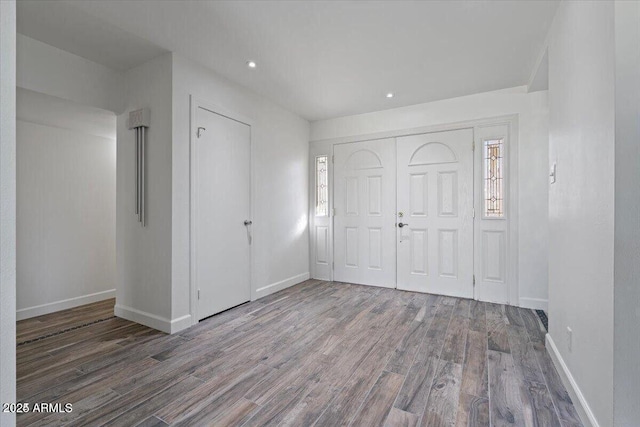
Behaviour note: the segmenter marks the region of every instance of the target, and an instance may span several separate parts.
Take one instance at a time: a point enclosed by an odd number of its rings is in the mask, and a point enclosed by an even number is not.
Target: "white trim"
[[[540,310],[548,311],[548,299],[519,297],[519,306],[523,308],[533,309]]]
[[[509,198],[507,207],[509,216],[507,229],[508,233],[509,245],[507,255],[507,262],[508,274],[507,278],[509,286],[509,304],[516,305],[519,301],[519,256],[520,252],[519,239],[519,191],[520,187],[519,170],[519,114],[516,114],[507,121],[509,130],[508,139],[509,147],[507,153],[509,156],[509,164],[506,170],[508,179],[507,188]]]
[[[195,142],[197,138],[196,134],[197,130],[196,113],[197,108],[202,108],[249,126],[250,132],[250,218],[254,223],[252,230],[256,229],[255,206],[256,183],[255,162],[255,148],[253,142],[253,120],[238,113],[227,110],[217,105],[201,99],[190,94],[190,132],[189,136],[190,158],[189,172],[190,176],[190,211],[189,215],[190,221],[189,279],[190,289],[190,312],[191,326],[199,323],[196,279],[195,250],[195,237],[197,233],[195,226],[195,213],[197,208],[196,187],[195,183],[196,177],[196,172],[194,167],[196,158]],[[250,294],[252,301],[257,293],[254,289],[256,281],[254,276],[255,272],[254,260],[255,260],[253,233],[250,248]]]
[[[310,144],[328,143],[332,145],[345,143],[367,141],[371,140],[395,138],[403,136],[419,135],[421,134],[472,128],[482,126],[489,126],[502,123],[508,123],[518,118],[519,114],[508,114],[505,115],[490,117],[482,119],[470,120],[432,125],[413,128],[392,130],[359,135],[355,135],[318,140],[311,140]]]
[[[16,320],[22,320],[72,308],[112,298],[115,298],[115,289],[109,290],[81,296],[53,302],[31,307],[16,310]]]
[[[114,312],[116,316],[133,322],[138,323],[166,333],[171,333],[171,322],[169,319],[119,304],[116,304],[114,308]]]
[[[183,316],[176,319],[171,320],[170,325],[170,333],[173,334],[188,328],[193,325],[191,313]]]
[[[582,422],[588,427],[598,427],[600,426],[587,401],[559,352],[550,334],[546,334],[546,348],[557,370],[565,388],[566,388]]]
[[[190,314],[172,320],[126,306],[120,304],[116,304],[114,310],[116,316],[136,323],[141,324],[168,334],[173,334],[192,326],[192,322]]]
[[[267,285],[256,290],[254,295],[252,295],[252,300],[258,299],[295,285],[309,279],[311,273],[307,272],[305,273],[290,277],[284,280]]]

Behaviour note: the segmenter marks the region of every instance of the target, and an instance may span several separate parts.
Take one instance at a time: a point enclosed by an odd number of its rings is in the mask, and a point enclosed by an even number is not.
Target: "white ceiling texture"
[[[543,46],[545,38],[559,1],[190,1],[58,1],[19,0],[18,5],[18,31],[25,35],[119,70],[128,69],[166,51],[172,51],[198,62],[311,121],[403,106],[527,84]],[[253,71],[246,67],[247,60],[255,60],[258,65]],[[386,92],[395,92],[394,98],[386,99]]]

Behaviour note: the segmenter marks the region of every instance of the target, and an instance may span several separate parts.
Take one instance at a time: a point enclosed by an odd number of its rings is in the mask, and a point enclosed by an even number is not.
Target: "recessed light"
[[[250,60],[246,62],[248,68],[255,69],[257,67],[257,63],[254,61]]]
[[[393,98],[395,94],[393,92],[389,92],[386,94],[386,98]]]

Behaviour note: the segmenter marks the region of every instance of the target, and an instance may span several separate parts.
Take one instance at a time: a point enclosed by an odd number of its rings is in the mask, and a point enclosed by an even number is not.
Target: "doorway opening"
[[[113,112],[78,104],[70,101],[18,87],[17,95],[17,241],[17,320],[22,320],[104,300],[115,298],[116,267],[116,117]]]

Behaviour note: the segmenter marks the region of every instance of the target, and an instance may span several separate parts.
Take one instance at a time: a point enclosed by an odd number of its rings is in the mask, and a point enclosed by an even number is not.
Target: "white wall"
[[[640,128],[637,121],[640,116],[640,4],[636,2],[619,2],[615,3],[615,22],[616,110],[615,173],[615,210],[614,325],[614,425],[621,427],[631,427],[637,425],[640,418],[639,396],[640,392],[640,288],[640,176]]]
[[[18,320],[64,309],[115,296],[115,230],[116,142],[114,138],[106,138],[93,134],[103,132],[101,126],[93,133],[89,124],[100,122],[98,117],[93,123],[85,110],[83,115],[74,117],[76,106],[64,108],[56,102],[56,111],[47,112],[47,97],[18,97],[19,110],[17,132],[17,230],[18,247],[17,260],[17,314]],[[116,121],[114,114],[98,110],[96,114],[105,116],[115,134]],[[41,119],[39,124],[28,120]],[[81,121],[76,128],[75,120]]]
[[[309,243],[307,230],[309,125],[307,121],[277,106],[198,64],[174,54],[173,71],[173,198],[172,243],[173,251],[172,274],[172,319],[182,319],[190,313],[189,268],[189,193],[190,95],[221,107],[225,110],[249,118],[252,123],[251,133],[254,159],[253,180],[254,201],[253,242],[254,267],[252,297],[256,298],[304,280],[309,276]]]
[[[17,38],[17,85],[23,88],[69,100],[77,103],[96,107],[115,112],[120,112],[123,106],[122,102],[123,90],[123,75],[119,72],[81,57],[19,34]]]
[[[190,234],[190,94],[251,119],[254,156],[254,266],[253,297],[259,297],[308,278],[308,241],[307,222],[308,148],[309,126],[307,121],[220,77],[211,71],[193,62],[170,53],[156,58],[125,73],[125,114],[118,117],[117,208],[117,288],[116,315],[171,333],[191,325],[191,296],[189,279]],[[147,136],[147,225],[144,229],[138,224],[134,212],[134,133],[126,128],[127,111],[144,107],[151,109],[151,121]]]
[[[614,268],[614,63],[614,2],[561,2],[549,38],[549,126],[550,162],[557,161],[557,182],[549,187],[549,307],[550,337],[600,426],[613,426],[613,290]],[[566,327],[573,329],[573,350],[569,350]]]
[[[518,114],[519,118],[519,228],[519,294],[520,304],[528,307],[547,308],[547,248],[548,242],[547,219],[547,190],[548,128],[547,91],[527,93],[525,86],[514,88],[376,112],[315,122],[311,126],[311,140],[315,141],[401,130]],[[314,147],[323,142],[315,142]]]
[[[115,313],[119,316],[170,333],[171,311],[171,284],[172,176],[172,55],[168,52],[126,72],[124,78],[124,113],[117,118],[117,185],[116,208],[116,256],[117,276]],[[135,213],[135,131],[127,129],[128,112],[140,108],[150,108],[150,126],[147,131],[146,160],[146,199],[147,215],[146,228],[141,226]]]
[[[16,338],[15,321],[16,293],[16,194],[15,187],[16,183],[15,130],[16,110],[15,106],[16,98],[16,6],[15,1],[0,1],[0,402],[16,402],[16,361],[15,342]],[[15,426],[15,414],[0,412],[0,425],[6,427]]]

